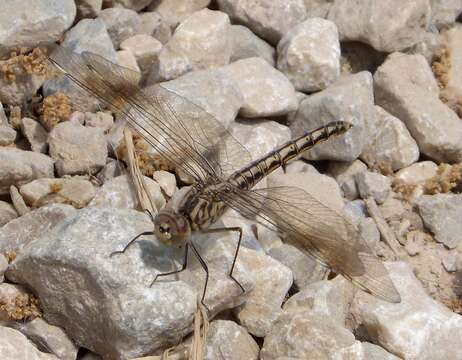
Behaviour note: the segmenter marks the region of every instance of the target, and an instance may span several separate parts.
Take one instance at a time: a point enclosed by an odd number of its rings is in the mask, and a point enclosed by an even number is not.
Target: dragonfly
[[[161,276],[174,274],[186,269],[189,249],[193,251],[206,273],[205,283],[201,303],[205,306],[204,302],[208,280],[208,267],[191,240],[192,232],[206,233],[228,231],[238,234],[237,245],[228,275],[245,292],[233,274],[242,238],[242,227],[210,228],[228,208],[233,209],[245,218],[255,221],[284,235],[284,239],[336,273],[342,275],[363,290],[387,302],[398,303],[401,299],[384,265],[373,253],[361,236],[357,228],[341,211],[332,208],[300,188],[287,186],[260,188],[253,187],[269,174],[313,147],[333,137],[343,135],[351,128],[351,124],[342,121],[332,122],[312,131],[307,132],[253,161],[249,153],[215,117],[191,101],[160,84],[144,88],[140,86],[140,77],[139,73],[112,63],[100,56],[89,52],[78,54],[58,45],[49,56],[49,61],[72,82],[126,121],[128,125],[137,132],[169,163],[192,179],[192,185],[179,196],[173,198],[155,216],[151,215],[154,230],[141,233],[129,242],[120,253],[124,252],[139,236],[154,234],[163,244],[185,249],[182,267],[170,272],[157,274],[151,285]]]

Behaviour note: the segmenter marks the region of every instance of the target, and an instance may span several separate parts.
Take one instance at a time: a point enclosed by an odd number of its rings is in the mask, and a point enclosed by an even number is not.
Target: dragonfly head
[[[154,232],[157,238],[163,243],[170,246],[179,247],[186,245],[190,238],[191,234],[191,228],[188,220],[182,215],[177,213],[171,209],[165,208],[157,214],[154,220]]]

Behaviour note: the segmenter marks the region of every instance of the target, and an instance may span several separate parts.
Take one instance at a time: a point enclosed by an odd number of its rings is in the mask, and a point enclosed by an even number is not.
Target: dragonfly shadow
[[[147,268],[152,269],[156,273],[163,273],[171,271],[181,266],[183,257],[184,250],[164,245],[151,240],[141,239],[136,242],[141,250],[140,254],[141,260]]]

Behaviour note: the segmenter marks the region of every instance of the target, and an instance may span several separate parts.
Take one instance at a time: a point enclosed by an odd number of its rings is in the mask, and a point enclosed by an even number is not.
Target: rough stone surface
[[[362,199],[366,199],[372,197],[378,204],[382,204],[386,200],[389,195],[391,191],[391,180],[387,177],[381,174],[367,171],[356,174],[355,177],[359,193]]]
[[[435,26],[439,29],[443,28],[450,25],[455,22],[456,18],[462,13],[462,3],[458,0],[431,0],[430,2],[432,9],[432,21]]]
[[[53,355],[39,351],[21,332],[4,326],[0,326],[0,354],[2,354],[2,359],[7,360],[17,360],[21,359],[34,360],[58,360],[59,358]]]
[[[462,230],[462,223],[460,220],[462,217],[462,195],[458,194],[438,194],[434,195],[424,195],[419,198],[416,203],[417,207],[426,227],[434,234],[435,240],[442,243],[449,248],[454,248],[460,243]]]
[[[381,347],[371,343],[365,342],[363,342],[362,345],[364,353],[364,360],[398,360],[400,359],[396,356],[388,352],[384,349]]]
[[[356,74],[343,77],[326,89],[308,97],[302,101],[294,120],[290,127],[294,137],[301,136],[304,132],[315,129],[332,121],[345,121],[353,125],[352,129],[340,137],[330,140],[325,144],[321,144],[303,154],[303,158],[310,160],[328,160],[353,161],[360,155],[366,141],[366,133],[365,122],[375,115],[374,104],[374,99],[371,74],[367,72],[362,72]]]
[[[181,22],[190,16],[194,13],[199,11],[203,9],[209,5],[210,0],[190,0],[186,1],[180,0],[158,0],[160,1],[155,1],[150,5],[148,9],[156,12],[160,14],[162,18],[166,20],[169,25],[174,28]]]
[[[117,54],[117,64],[123,67],[127,68],[136,72],[141,73],[141,70],[138,65],[135,57],[131,51],[125,50],[118,50],[116,56]]]
[[[4,274],[9,266],[8,261],[4,255],[2,254],[0,254],[0,285],[4,280]]]
[[[379,166],[391,169],[395,171],[410,165],[418,160],[419,156],[419,149],[417,144],[410,134],[403,122],[390,114],[379,106],[375,106],[376,113],[374,117],[367,119],[366,124],[369,129],[368,141],[363,149],[360,157],[370,166]]]
[[[134,10],[138,11],[144,8],[149,5],[152,1],[153,0],[103,0],[103,3],[108,7],[123,7]]]
[[[119,48],[121,42],[134,35],[139,31],[142,22],[141,18],[136,11],[124,8],[108,8],[101,11],[98,17],[103,20],[106,26],[109,35],[115,48]]]
[[[177,190],[176,181],[175,175],[171,173],[166,171],[160,170],[161,171],[157,171],[153,172],[153,178],[160,186],[162,190],[168,197],[172,197],[176,190]]]
[[[0,146],[7,146],[13,144],[17,136],[17,134],[15,130],[10,126],[6,125],[0,125]]]
[[[2,3],[2,10],[0,14],[0,57],[7,55],[12,51],[22,47],[31,48],[42,42],[53,42],[58,40],[66,29],[72,25],[76,14],[76,7],[73,0],[65,0],[59,1],[49,0],[31,1],[25,2],[21,0],[9,0]]]
[[[324,89],[337,80],[340,75],[340,46],[337,29],[334,23],[320,18],[314,18],[307,20],[296,26],[283,36],[277,46],[278,56],[277,67],[290,79],[296,90],[307,92],[311,92]]]
[[[462,357],[461,335],[462,331],[462,317],[454,313],[427,295],[420,282],[416,279],[410,266],[403,262],[385,263],[391,277],[401,296],[402,300],[400,304],[393,304],[382,301],[362,292],[358,292],[353,302],[351,310],[354,317],[365,331],[370,340],[402,359],[415,359],[430,360],[456,359]]]
[[[274,45],[291,29],[305,19],[306,15],[305,5],[303,0],[289,0],[285,1],[261,0],[245,0],[241,1],[225,0],[218,0],[218,4],[220,9],[228,14],[233,21],[246,26],[256,34]]]
[[[109,180],[115,177],[125,174],[125,166],[122,162],[108,158],[108,162],[103,168],[97,175],[97,179],[103,184]]]
[[[85,126],[99,128],[103,130],[103,132],[107,133],[112,127],[114,123],[114,121],[113,116],[109,113],[100,111],[95,114],[93,113],[85,113]]]
[[[288,113],[297,109],[298,103],[293,85],[290,82],[282,73],[275,69],[263,59],[259,58],[249,58],[240,60],[220,69],[224,74],[234,80],[237,84],[241,92],[244,99],[244,104],[241,109],[240,114],[245,117],[255,117],[283,115]]]
[[[219,359],[220,357],[232,360],[258,360],[259,348],[257,344],[244,327],[238,325],[232,321],[226,320],[216,320],[211,322],[208,330],[207,339],[206,351],[204,356],[204,360],[212,360]]]
[[[107,154],[107,150],[106,139],[102,130],[98,128],[83,127],[80,123],[71,121],[61,123],[54,127],[50,133],[48,138],[51,157],[56,161],[56,168],[59,175],[94,174],[106,164]]]
[[[75,1],[77,8],[77,17],[78,19],[87,18],[93,18],[97,17],[102,8],[103,0],[77,0]]]
[[[152,36],[163,44],[166,44],[171,37],[172,33],[171,28],[162,16],[156,12],[144,12],[140,14],[142,21],[141,27],[139,32],[142,34],[146,34]]]
[[[28,74],[27,72],[18,72],[14,81],[9,81],[3,74],[0,78],[0,101],[5,104],[21,106],[25,102],[30,101],[37,91],[41,87],[45,80],[45,76],[41,74],[37,73]],[[7,63],[0,62],[2,66],[6,65],[8,67]]]
[[[328,170],[328,173],[335,178],[341,189],[345,198],[349,200],[354,200],[359,196],[355,178],[356,174],[363,172],[367,170],[367,166],[360,160],[356,160],[352,162],[330,162]]]
[[[155,62],[158,61],[158,56],[162,48],[162,44],[158,40],[151,36],[146,34],[139,34],[128,38],[120,43],[120,48],[124,50],[129,50],[133,54],[140,69],[143,75],[147,73]]]
[[[438,168],[437,164],[431,161],[422,161],[411,165],[398,171],[395,175],[395,179],[405,184],[409,185],[413,185],[425,182],[425,181],[430,179],[437,175]]]
[[[48,134],[44,127],[37,121],[30,118],[24,117],[26,118],[21,119],[21,131],[28,141],[30,143],[32,151],[37,152],[46,153],[48,149],[48,145],[47,141],[48,137]]]
[[[232,51],[230,57],[230,62],[253,57],[260,57],[267,61],[270,65],[275,66],[275,49],[265,41],[261,39],[246,27],[239,25],[232,25],[230,28],[230,38],[232,42]]]
[[[428,0],[420,0],[402,3],[400,0],[392,0],[384,2],[379,2],[372,0],[363,1],[361,0],[341,0],[334,2],[329,11],[328,19],[336,23],[342,41],[359,41],[370,45],[378,51],[388,52],[399,51],[407,48],[419,42],[423,37],[426,29],[430,23],[431,11],[430,5]],[[395,9],[399,9],[398,14]]]
[[[9,203],[4,201],[0,201],[0,227],[1,227],[10,221],[18,217],[18,214],[14,207]]]
[[[6,147],[0,147],[0,175],[0,194],[8,194],[11,185],[21,185],[38,178],[49,177],[54,177],[53,159],[43,154]]]
[[[30,208],[26,205],[24,200],[20,194],[18,189],[16,186],[12,185],[10,187],[10,192],[9,190],[11,201],[12,203],[19,216],[21,216],[29,212]]]
[[[438,98],[438,86],[424,57],[420,55],[408,55],[396,53],[389,56],[384,64],[380,66],[374,76],[374,86],[376,103],[381,106],[391,114],[402,120],[419,146],[420,152],[438,161],[455,162],[462,160],[462,124],[456,114]]]

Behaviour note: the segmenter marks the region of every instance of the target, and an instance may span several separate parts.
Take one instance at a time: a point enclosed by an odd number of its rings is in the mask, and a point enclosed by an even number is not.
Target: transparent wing
[[[246,191],[235,188],[233,192],[219,195],[226,204],[240,213],[247,218],[254,219],[264,225],[287,235],[287,241],[347,278],[368,292],[390,302],[400,302],[400,297],[390,278],[386,269],[379,259],[375,256],[362,239],[357,228],[340,213],[324,205],[313,196],[299,188],[291,187],[276,187],[263,189]]]
[[[113,111],[119,113],[160,155],[200,183],[218,182],[251,161],[250,154],[225,128],[221,123],[203,109],[177,94],[159,85],[144,89],[138,87],[139,73],[114,64],[97,55],[85,52],[80,55],[62,47],[56,47],[49,57],[51,62],[79,87],[99,100]]]

